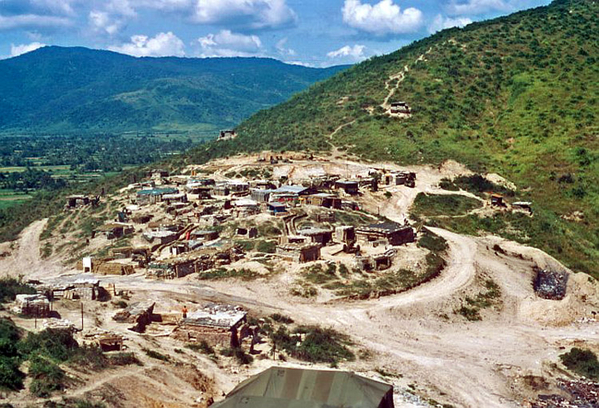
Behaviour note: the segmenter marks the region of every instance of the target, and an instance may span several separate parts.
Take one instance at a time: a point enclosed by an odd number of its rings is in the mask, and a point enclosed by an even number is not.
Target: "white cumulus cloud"
[[[445,17],[440,14],[438,14],[431,23],[428,28],[430,33],[434,33],[440,31],[444,29],[455,27],[463,27],[473,22],[471,19],[466,17],[457,17],[453,18],[449,17]]]
[[[113,36],[119,33],[127,24],[129,20],[136,17],[137,13],[133,6],[129,0],[111,0],[103,5],[103,7],[98,9],[92,9],[89,13],[88,18],[91,28],[97,33]]]
[[[10,57],[14,57],[34,51],[47,45],[42,43],[36,42],[32,42],[34,43],[17,45],[11,44],[11,48]]]
[[[295,23],[297,16],[295,12],[287,5],[285,0],[197,0],[194,7],[193,21],[204,24],[213,24],[227,22],[234,22],[247,27],[255,29],[274,28],[285,26]]]
[[[353,46],[346,45],[337,50],[327,53],[327,57],[331,59],[340,59],[349,60],[353,62],[364,60],[366,57],[364,53],[366,46],[357,44]]]
[[[381,36],[391,34],[398,34],[415,32],[423,25],[423,13],[418,9],[411,7],[403,10],[391,0],[383,0],[373,5],[366,3],[362,3],[361,0],[346,0],[342,9],[343,21],[349,26],[368,33]]]
[[[259,37],[255,35],[246,35],[233,32],[229,30],[222,30],[215,34],[208,34],[207,36],[198,38],[197,42],[201,48],[201,57],[215,57],[254,56],[258,55],[262,53],[262,43]]]
[[[136,35],[131,37],[131,42],[116,46],[109,47],[110,50],[138,57],[147,57],[178,56],[180,57],[185,56],[185,45],[181,39],[171,32],[161,32],[154,37],[150,37],[143,35]]]

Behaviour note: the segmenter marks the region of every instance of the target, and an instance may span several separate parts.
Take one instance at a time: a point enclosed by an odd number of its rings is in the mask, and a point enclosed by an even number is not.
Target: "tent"
[[[215,408],[364,408],[394,408],[393,401],[393,386],[360,376],[350,372],[330,370],[312,370],[306,369],[273,367],[256,375],[241,383],[227,395],[226,399],[211,406]]]

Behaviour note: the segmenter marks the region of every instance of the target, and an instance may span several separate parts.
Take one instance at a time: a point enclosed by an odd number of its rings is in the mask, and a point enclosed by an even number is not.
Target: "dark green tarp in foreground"
[[[211,408],[385,408],[394,408],[393,401],[393,386],[360,376],[350,372],[330,370],[312,370],[306,369],[273,367],[243,382],[230,392],[224,401],[214,404]]]

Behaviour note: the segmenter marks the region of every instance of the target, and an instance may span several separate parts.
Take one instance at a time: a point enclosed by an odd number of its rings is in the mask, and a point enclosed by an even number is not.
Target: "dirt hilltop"
[[[142,266],[131,258],[105,261],[134,266],[132,275],[107,275],[84,273],[75,264],[85,256],[95,260],[115,249],[115,239],[99,234],[86,237],[75,226],[90,208],[69,209],[51,232],[48,227],[57,220],[43,220],[30,225],[16,242],[1,244],[0,276],[23,276],[27,281],[66,285],[79,279],[97,278],[113,299],[106,301],[60,299],[52,302],[55,311],[75,325],[80,340],[104,333],[121,336],[128,351],[134,352],[144,365],[122,366],[99,372],[81,372],[75,367],[64,367],[73,380],[65,390],[49,398],[59,402],[63,397],[91,399],[116,407],[203,407],[217,401],[240,382],[272,365],[329,367],[330,363],[308,363],[279,350],[274,352],[266,334],[256,343],[253,363],[244,365],[234,358],[191,350],[175,333],[186,327],[181,308],[187,307],[191,316],[208,304],[234,305],[248,314],[248,326],[263,325],[266,318],[275,314],[291,318],[295,325],[312,325],[333,330],[347,336],[354,359],[340,360],[334,365],[394,384],[395,407],[514,407],[531,406],[540,394],[568,394],[556,384],[559,378],[571,379],[559,361],[559,355],[574,345],[599,351],[599,324],[595,318],[599,305],[599,284],[587,275],[571,271],[540,250],[494,236],[469,236],[426,225],[426,220],[415,220],[412,213],[417,195],[463,197],[477,207],[466,212],[485,216],[504,209],[493,208],[485,197],[463,190],[446,190],[440,187],[441,180],[472,174],[457,163],[449,162],[438,168],[424,166],[402,167],[389,163],[366,163],[343,159],[296,155],[270,158],[269,153],[217,160],[202,166],[190,166],[180,175],[162,177],[155,188],[174,185],[178,176],[187,187],[194,180],[211,178],[216,186],[233,181],[250,185],[264,179],[295,185],[334,175],[340,180],[361,180],[359,194],[347,194],[334,186],[325,190],[345,203],[337,209],[325,208],[297,199],[285,201],[287,216],[269,214],[263,202],[257,212],[240,208],[254,198],[250,191],[210,200],[188,194],[184,205],[160,202],[144,204],[130,202],[141,186],[124,189],[115,196],[103,198],[107,204],[98,211],[115,212],[131,206],[130,219],[137,214],[151,214],[154,222],[163,226],[185,220],[174,241],[163,245],[149,244],[143,235],[152,231],[149,224],[132,224],[134,232],[124,242],[130,248],[152,247],[151,259]],[[366,240],[344,245],[335,238],[320,247],[319,261],[300,263],[281,258],[274,248],[282,237],[289,242],[318,227],[336,232],[342,221],[358,225],[385,222],[415,228],[416,241],[394,245]],[[196,270],[171,279],[150,273],[151,265],[194,254],[192,248],[176,254],[169,249],[192,240],[195,231],[216,230],[219,238],[201,245],[202,256],[220,256],[228,248],[227,262]],[[563,271],[569,275],[565,297],[560,300],[542,299],[533,289],[535,267]],[[131,326],[113,320],[118,299],[129,305],[151,301],[154,315],[161,317],[150,322],[142,334],[127,329]],[[428,234],[446,245],[438,254],[443,261],[437,272],[424,280],[435,251],[422,246],[422,237]],[[32,396],[27,389],[0,398],[15,407],[42,406],[44,400]],[[386,251],[392,253],[389,266],[358,272],[353,264],[358,257],[377,259]],[[40,321],[2,311],[26,330],[40,331]],[[415,186],[384,182],[386,175],[416,173]],[[397,277],[403,269],[422,281],[403,287]],[[237,231],[248,226],[257,228],[256,245]],[[397,286],[395,291],[383,291],[378,287],[383,277]],[[377,174],[378,188],[371,188],[365,180]],[[356,290],[358,283],[373,288],[367,295]],[[164,359],[153,358],[147,350],[156,350]],[[41,256],[50,243],[53,249],[49,256]],[[491,179],[512,185],[497,174]],[[89,240],[86,248],[76,248],[80,241]],[[331,264],[335,272],[326,277]],[[248,337],[241,344],[247,349]]]

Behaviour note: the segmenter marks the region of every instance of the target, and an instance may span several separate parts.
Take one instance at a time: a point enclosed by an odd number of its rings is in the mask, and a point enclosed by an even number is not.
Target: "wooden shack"
[[[188,312],[187,316],[181,320],[179,326],[173,334],[176,339],[186,342],[198,342],[205,341],[214,346],[233,347],[239,347],[238,334],[238,330],[246,320],[247,313],[239,307],[230,305],[225,305],[209,304],[202,309],[195,311]]]
[[[389,245],[396,246],[415,241],[415,234],[414,230],[411,226],[388,222],[389,223],[373,224],[356,228],[356,234],[359,241],[366,243],[383,239],[387,241]]]
[[[345,180],[339,180],[335,182],[335,189],[342,190],[347,194],[351,195],[355,195],[359,193],[359,182],[357,181]]]
[[[408,115],[411,113],[411,109],[409,105],[404,101],[391,102],[389,112],[393,114],[401,114]]]
[[[299,263],[312,262],[320,259],[320,251],[321,245],[310,243],[287,243],[278,245],[276,249],[276,254],[286,260]]]
[[[332,241],[333,232],[331,229],[311,227],[311,228],[302,229],[297,231],[298,235],[304,236],[309,238],[311,242],[320,244],[324,246],[325,245]]]
[[[338,241],[348,245],[353,245],[356,241],[356,236],[355,227],[351,226],[339,226],[335,228],[335,236]]]
[[[14,312],[25,316],[38,317],[48,317],[50,314],[50,302],[45,295],[37,294],[21,294],[17,295],[16,294],[15,305],[13,309]]]

